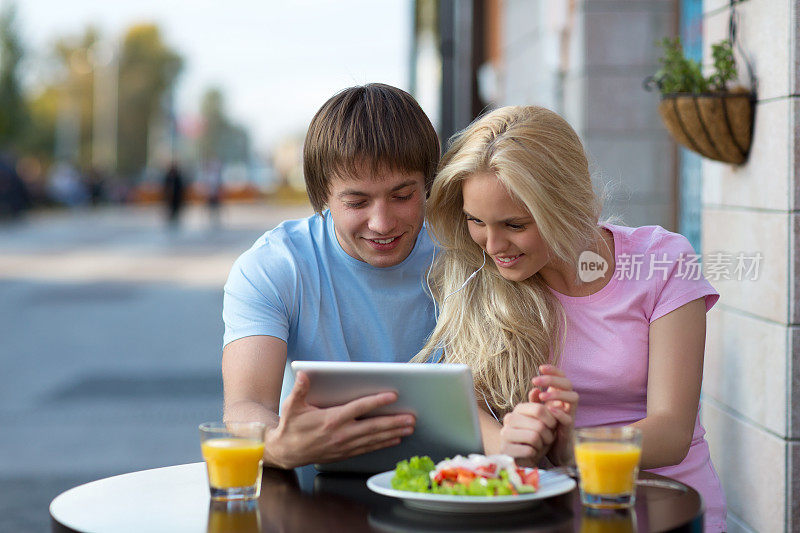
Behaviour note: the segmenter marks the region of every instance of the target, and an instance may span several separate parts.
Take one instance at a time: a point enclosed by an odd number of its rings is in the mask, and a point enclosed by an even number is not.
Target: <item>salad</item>
[[[527,469],[517,467],[512,457],[505,455],[489,455],[472,454],[467,457],[458,455],[451,459],[447,459],[436,464],[427,456],[416,456],[398,463],[390,485],[396,490],[451,495],[480,496],[503,496],[537,492],[539,485],[539,473],[537,468]]]

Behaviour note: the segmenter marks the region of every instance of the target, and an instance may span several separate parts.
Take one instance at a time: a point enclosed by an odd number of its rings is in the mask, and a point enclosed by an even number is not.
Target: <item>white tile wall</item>
[[[756,108],[754,133],[749,161],[745,164],[739,166],[703,159],[703,175],[704,203],[708,204],[778,210],[788,210],[790,206],[790,188],[791,184],[790,167],[790,146],[788,142],[776,142],[776,139],[789,139],[792,134],[793,121],[792,116],[796,108],[795,100],[784,98],[776,101],[759,103]]]
[[[715,253],[731,254],[734,258],[739,253],[750,255],[758,252],[762,254],[757,280],[715,279],[708,275],[710,281],[720,293],[726,304],[743,312],[761,317],[782,324],[787,324],[789,313],[789,285],[788,281],[790,215],[786,212],[766,212],[705,207],[703,213],[702,243],[704,263],[711,263]]]
[[[714,460],[727,494],[730,514],[729,531],[790,531],[800,529],[800,453],[796,439],[800,430],[800,329],[789,324],[800,323],[800,292],[796,280],[800,279],[800,219],[789,211],[800,205],[800,192],[794,180],[800,165],[796,130],[798,106],[790,95],[798,92],[797,37],[796,3],[785,0],[747,0],[737,3],[740,44],[751,61],[759,84],[754,135],[749,162],[739,167],[703,161],[703,244],[705,256],[714,251],[763,253],[763,260],[758,281],[712,281],[722,295],[721,305],[709,314],[704,385],[703,418]],[[711,63],[710,44],[728,37],[729,6],[727,0],[704,0],[704,65]],[[740,80],[749,84],[743,59],[737,52]]]
[[[729,511],[727,515],[727,533],[757,533],[756,531],[748,526],[737,516]]]
[[[789,409],[788,422],[789,427],[787,433],[793,439],[800,441],[800,326],[792,326],[789,330],[788,334],[790,351],[787,354],[786,372],[788,381],[787,408]],[[796,465],[798,469],[796,479],[800,484],[800,461]],[[800,486],[798,486],[796,493],[800,499]],[[800,521],[795,522],[800,525]]]
[[[758,96],[760,100],[785,96],[792,93],[793,59],[790,44],[790,32],[795,31],[791,21],[792,9],[788,0],[749,0],[736,5],[739,21],[738,36],[743,50],[749,58],[758,82]],[[728,37],[729,9],[724,9],[706,17],[704,21],[704,65],[713,64],[710,45]],[[740,74],[740,81],[749,86],[745,63],[736,51],[737,64]]]
[[[721,479],[729,507],[740,518],[744,525],[763,532],[779,532],[784,530],[787,499],[785,470],[787,458],[787,445],[786,441],[756,427],[718,408],[707,400],[702,407],[702,423],[706,429],[713,462]]]
[[[730,5],[730,0],[705,0],[703,7],[703,13],[707,15],[714,13],[720,10],[725,9]],[[741,0],[746,1],[748,0]]]
[[[794,133],[800,123],[800,106],[797,99],[792,99],[792,106],[789,112],[789,131],[791,134],[787,139],[785,144],[788,145],[789,171],[790,209],[795,211],[800,210],[800,188],[798,178],[800,175],[800,144],[797,137]],[[798,35],[800,35],[800,29],[798,29]],[[800,57],[800,52],[797,56]]]
[[[789,308],[790,315],[789,322],[795,325],[800,324],[800,292],[800,214],[792,213],[790,217],[791,222],[792,238],[791,242],[786,244],[790,247],[787,261],[790,278],[788,299],[790,303]]]
[[[707,334],[703,386],[703,395],[726,405],[737,413],[783,437],[787,436],[787,409],[785,394],[787,385],[786,364],[787,345],[789,341],[786,327],[748,316],[724,306],[723,299],[707,314]]]
[[[800,523],[800,442],[796,442],[789,443],[789,463],[788,468],[789,486],[787,494],[787,514],[791,524],[795,526],[795,531]]]

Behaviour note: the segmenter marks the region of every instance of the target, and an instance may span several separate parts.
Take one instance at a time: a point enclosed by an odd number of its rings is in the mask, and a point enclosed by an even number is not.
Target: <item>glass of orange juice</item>
[[[211,499],[217,501],[246,500],[258,498],[260,494],[262,471],[262,461],[264,450],[265,424],[258,422],[209,422],[199,425],[202,454],[207,466]]]
[[[642,434],[639,428],[629,427],[600,427],[576,429],[574,454],[580,477],[579,485],[582,503],[587,507],[605,509],[618,509],[632,507],[635,502],[635,485],[641,453]]]

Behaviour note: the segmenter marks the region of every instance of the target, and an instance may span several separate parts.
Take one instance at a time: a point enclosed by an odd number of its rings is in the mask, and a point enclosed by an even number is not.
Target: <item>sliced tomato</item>
[[[457,483],[468,484],[477,477],[475,473],[469,470],[461,468],[458,468],[458,474],[456,480]]]
[[[480,466],[475,469],[475,473],[483,477],[496,477],[497,468],[497,464],[489,464],[491,465]]]
[[[455,481],[458,476],[458,469],[445,469],[440,471],[438,475],[443,478],[441,479]]]
[[[439,471],[434,477],[434,481],[440,484],[446,481],[462,483],[468,483],[477,476],[475,473],[465,468],[458,467],[456,468],[450,468]]]
[[[527,472],[523,472],[520,477],[521,477],[523,484],[531,486],[538,490],[539,484],[539,473],[538,469],[534,468]]]

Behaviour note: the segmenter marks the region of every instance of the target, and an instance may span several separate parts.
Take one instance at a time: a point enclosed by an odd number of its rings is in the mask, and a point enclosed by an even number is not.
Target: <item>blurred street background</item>
[[[407,87],[413,4],[408,0],[268,3],[234,0],[221,9],[218,3],[148,0],[115,2],[35,0],[0,0],[0,496],[0,532],[42,532],[50,529],[49,502],[65,489],[110,475],[200,460],[197,423],[221,419],[222,287],[235,258],[280,221],[310,215],[301,169],[301,149],[306,126],[321,104],[340,89],[373,80]]]
[[[765,259],[757,281],[714,280],[722,299],[708,315],[701,416],[714,463],[728,497],[728,532],[800,531],[800,267],[800,181],[800,131],[798,127],[800,8],[791,0],[232,0],[69,0],[0,0],[0,532],[47,531],[49,501],[64,489],[108,475],[198,460],[196,423],[221,415],[220,357],[222,284],[234,259],[260,235],[284,219],[309,215],[300,157],[305,130],[315,111],[339,89],[379,81],[409,90],[432,120],[442,144],[486,110],[506,105],[541,105],[562,114],[577,131],[589,153],[593,182],[607,196],[603,212],[630,226],[657,224],[686,236],[699,254],[759,252]],[[724,164],[677,145],[661,122],[659,94],[643,90],[644,80],[667,67],[664,37],[681,37],[674,51],[691,73],[712,76],[715,44],[729,39],[735,65],[728,90],[751,92],[755,112],[746,117],[752,140],[745,163]]]
[[[309,215],[310,208],[262,204],[231,207],[221,213],[222,227],[213,226],[205,209],[191,208],[179,230],[164,232],[162,209],[147,207],[116,208],[35,214],[25,224],[0,226],[0,336],[3,352],[0,404],[1,448],[0,465],[0,531],[46,531],[49,527],[47,508],[51,499],[68,488],[99,478],[131,471],[200,460],[197,422],[220,419],[222,394],[220,373],[222,285],[233,260],[265,230],[286,219]]]

